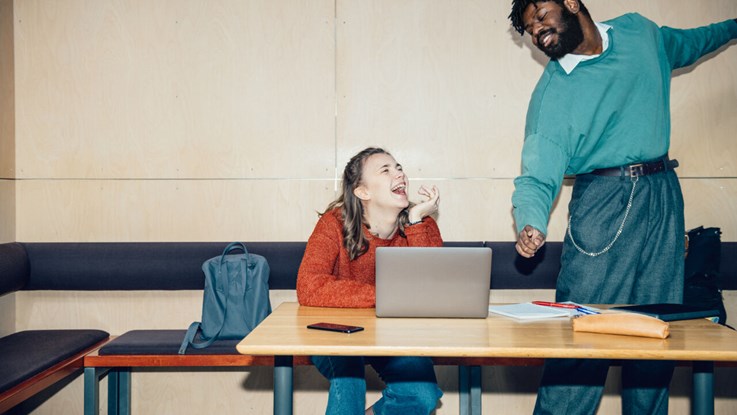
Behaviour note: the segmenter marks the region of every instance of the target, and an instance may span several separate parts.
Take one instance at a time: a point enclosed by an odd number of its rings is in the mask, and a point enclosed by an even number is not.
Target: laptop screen
[[[381,317],[427,317],[450,318],[484,318],[488,316],[492,254],[491,248],[486,247],[379,247],[376,251],[376,316]]]

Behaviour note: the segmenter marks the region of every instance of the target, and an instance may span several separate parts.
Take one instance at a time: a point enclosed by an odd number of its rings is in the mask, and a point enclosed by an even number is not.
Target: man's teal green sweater
[[[552,204],[560,189],[564,175],[584,174],[600,168],[606,168],[655,159],[667,153],[670,145],[670,90],[671,72],[675,69],[693,64],[702,56],[717,49],[737,36],[737,22],[731,20],[698,28],[685,30],[661,27],[638,14],[626,14],[605,23],[611,26],[609,47],[598,57],[582,62],[568,75],[555,60],[549,62],[532,95],[528,110],[522,156],[522,174],[514,180],[515,189],[512,199],[517,231],[529,224],[547,235],[547,225]]]

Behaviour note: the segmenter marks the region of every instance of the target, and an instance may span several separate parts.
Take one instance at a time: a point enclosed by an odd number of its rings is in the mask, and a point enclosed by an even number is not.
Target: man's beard
[[[555,28],[551,28],[538,34],[537,44],[539,49],[545,53],[551,59],[556,60],[575,50],[582,42],[584,37],[581,25],[576,15],[563,6],[562,9],[562,15],[561,32]],[[545,35],[558,33],[558,39],[556,43],[551,44],[547,47],[543,46],[541,40]]]

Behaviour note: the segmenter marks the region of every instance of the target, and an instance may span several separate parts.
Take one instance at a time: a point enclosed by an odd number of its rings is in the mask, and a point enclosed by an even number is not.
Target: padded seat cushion
[[[3,392],[41,372],[51,367],[109,337],[107,332],[99,330],[30,330],[11,334],[0,339],[0,392]]]
[[[179,349],[184,338],[186,330],[132,330],[114,339],[99,350],[99,355],[174,355],[178,354]],[[211,354],[238,354],[236,347],[240,340],[218,340],[208,347],[203,349],[197,349],[190,346],[185,353],[191,355],[198,354],[202,355]],[[199,337],[195,341],[200,341]]]

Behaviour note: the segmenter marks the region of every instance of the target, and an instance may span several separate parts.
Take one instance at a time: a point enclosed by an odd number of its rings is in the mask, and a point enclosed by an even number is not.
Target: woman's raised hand
[[[413,206],[408,212],[409,216],[408,218],[411,224],[421,221],[425,217],[434,213],[438,210],[439,202],[439,191],[435,185],[429,188],[423,185],[421,185],[417,193],[427,199]]]

